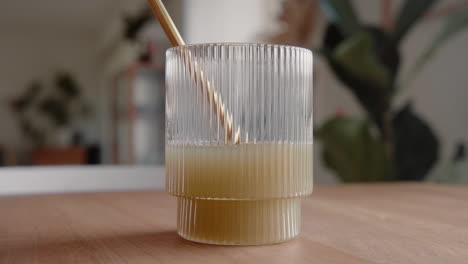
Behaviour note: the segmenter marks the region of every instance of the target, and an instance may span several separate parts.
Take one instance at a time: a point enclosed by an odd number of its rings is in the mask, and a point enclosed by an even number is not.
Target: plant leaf
[[[323,49],[327,54],[326,58],[331,68],[336,75],[355,96],[376,123],[381,127],[384,113],[388,111],[390,95],[392,94],[391,84],[393,80],[390,68],[383,64],[383,60],[378,55],[378,50],[376,50],[376,34],[371,30],[361,31],[349,38],[345,39],[338,33],[336,25],[330,24],[327,30]]]
[[[465,29],[468,25],[468,9],[463,10],[448,16],[445,21],[440,31],[435,35],[433,40],[430,45],[427,49],[416,61],[414,65],[411,69],[406,80],[398,87],[404,87],[410,83],[413,79],[421,70],[423,67],[429,60],[449,39],[453,37],[458,33]]]
[[[326,121],[315,133],[316,138],[322,142],[322,157],[325,165],[336,173],[343,181],[348,182],[377,181],[393,179],[392,165],[388,156],[385,151],[383,143],[372,135],[369,121],[354,118],[344,117],[335,117]]]
[[[397,21],[393,35],[393,42],[397,44],[404,38],[406,34],[411,28],[426,12],[433,4],[437,2],[437,0],[406,0],[401,6],[398,13],[396,22]]]
[[[360,79],[363,79],[379,87],[388,87],[390,83],[390,74],[383,64],[381,64],[375,53],[375,44],[370,32],[362,31],[355,34],[338,46],[333,55],[336,62],[340,63],[343,68]]]
[[[61,72],[56,75],[55,80],[56,88],[60,93],[64,95],[66,99],[72,99],[79,96],[80,93],[79,88],[76,82],[73,78],[71,74],[65,72]]]
[[[320,0],[320,5],[325,14],[336,24],[337,24],[342,34],[347,35],[351,35],[360,29],[360,24],[357,17],[351,2],[350,0]]]
[[[67,107],[66,103],[58,99],[51,97],[46,97],[39,105],[39,110],[43,113],[52,121],[58,126],[63,126],[68,124],[70,120],[68,119],[70,118],[68,114]]]
[[[42,85],[38,82],[36,81],[32,83],[31,83],[27,90],[20,96],[11,101],[11,105],[12,109],[17,113],[21,114],[22,113],[33,104],[34,100],[37,98],[40,93],[42,89]]]
[[[411,105],[407,104],[403,109],[396,114],[393,120],[394,146],[394,151],[395,161],[397,168],[398,180],[423,180],[438,159],[439,143],[435,134],[427,123],[416,115],[412,110]]]

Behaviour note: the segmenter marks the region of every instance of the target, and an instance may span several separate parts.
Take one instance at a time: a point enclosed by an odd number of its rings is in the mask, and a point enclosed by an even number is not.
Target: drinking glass
[[[294,238],[300,232],[301,198],[312,193],[313,183],[312,72],[313,56],[310,50],[291,46],[262,44],[215,43],[179,46],[170,48],[166,54],[166,190],[177,198],[177,233],[185,239],[204,243],[232,245],[252,245],[277,243]]]

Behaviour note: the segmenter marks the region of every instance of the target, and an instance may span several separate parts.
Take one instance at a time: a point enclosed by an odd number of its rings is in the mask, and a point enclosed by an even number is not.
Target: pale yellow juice
[[[178,233],[188,239],[207,243],[224,244],[256,244],[275,243],[290,239],[298,234],[300,226],[300,197],[312,193],[312,144],[286,143],[247,143],[249,144],[210,146],[179,146],[168,144],[166,150],[166,189],[178,197]]]

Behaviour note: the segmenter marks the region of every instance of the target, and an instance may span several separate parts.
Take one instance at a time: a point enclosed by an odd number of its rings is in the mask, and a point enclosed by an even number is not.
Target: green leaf
[[[32,83],[31,83],[27,90],[20,96],[12,101],[12,106],[14,111],[18,113],[22,113],[31,106],[36,99],[40,93],[42,89],[42,84],[36,81]]]
[[[395,163],[397,167],[398,180],[423,180],[434,165],[438,158],[439,147],[439,143],[435,134],[429,125],[417,115],[413,111],[410,104],[406,104],[395,116],[393,120],[394,148]]]
[[[51,121],[55,122],[55,124],[59,126],[63,126],[68,124],[70,120],[68,119],[70,118],[68,114],[67,107],[66,103],[58,99],[51,97],[46,97],[39,105],[39,110],[47,116]]]
[[[64,95],[66,99],[72,99],[79,96],[80,91],[76,82],[71,75],[71,74],[65,72],[61,72],[56,75],[55,80],[56,87],[60,93]]]
[[[463,10],[448,16],[441,29],[434,37],[434,38],[430,45],[427,49],[416,61],[414,65],[411,69],[406,80],[405,79],[399,87],[404,87],[408,85],[413,79],[421,70],[423,67],[436,52],[450,39],[459,33],[467,27],[468,27],[468,9]]]
[[[392,91],[391,86],[392,80],[390,72],[381,62],[377,56],[375,48],[375,43],[371,32],[367,31],[361,31],[339,44],[329,58],[329,62],[333,70],[336,74],[347,86],[353,93],[368,112],[374,121],[378,124],[380,129],[383,125],[383,117],[389,106],[389,101]]]
[[[437,0],[406,0],[401,6],[398,13],[396,22],[397,21],[393,35],[393,39],[394,43],[398,43],[404,38],[406,34],[411,28],[426,12],[433,4],[437,2]]]
[[[350,38],[339,45],[335,50],[333,54],[335,61],[341,65],[346,70],[360,79],[365,80],[379,87],[387,87],[390,85],[391,77],[389,72],[385,67],[378,59],[375,53],[376,48],[375,45],[374,40],[370,32],[366,31],[362,31],[355,34]]]
[[[352,36],[347,38],[340,32],[336,24],[330,22],[326,29],[324,38],[322,44],[322,49],[330,67],[340,81],[350,90],[372,119],[378,124],[379,129],[383,129],[383,119],[389,108],[389,104],[393,90],[394,77],[399,67],[399,54],[395,46],[389,46],[384,44],[388,42],[388,36],[385,32],[378,28],[370,26],[363,27],[363,29]]]
[[[342,34],[348,35],[352,34],[360,29],[360,24],[358,20],[352,4],[350,0],[320,0],[320,5],[325,13],[334,23],[338,25]]]
[[[316,138],[322,143],[322,157],[325,164],[328,168],[332,170],[345,182],[357,182],[370,181],[393,180],[392,165],[382,142],[372,135],[369,121],[354,118],[334,117],[325,122],[315,133]]]

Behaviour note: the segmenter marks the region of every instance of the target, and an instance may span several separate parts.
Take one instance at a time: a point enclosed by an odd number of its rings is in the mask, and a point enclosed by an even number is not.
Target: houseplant
[[[396,23],[391,28],[378,25],[366,25],[357,15],[350,0],[293,0],[288,1],[280,18],[287,25],[286,30],[272,37],[273,42],[303,46],[312,49],[325,59],[336,77],[354,96],[366,113],[365,117],[335,116],[327,120],[316,129],[315,136],[322,145],[322,159],[326,167],[332,170],[344,181],[423,180],[437,160],[439,151],[439,140],[427,121],[414,112],[410,102],[398,109],[394,102],[396,96],[444,44],[468,25],[468,9],[461,9],[445,17],[444,25],[434,37],[408,74],[404,76],[401,73],[401,65],[404,58],[400,51],[402,43],[411,30],[435,4],[437,0],[407,0],[402,3],[395,18]],[[327,20],[326,28],[319,48],[312,47],[310,40],[316,22],[313,18],[317,14],[319,5]]]
[[[65,145],[72,142],[60,142],[63,134],[73,128],[73,125],[76,121],[90,113],[90,108],[81,95],[81,89],[74,77],[69,72],[57,72],[53,78],[52,85],[48,86],[41,82],[36,81],[32,82],[24,92],[10,102],[10,106],[17,118],[17,122],[24,135],[35,148],[54,145]]]

